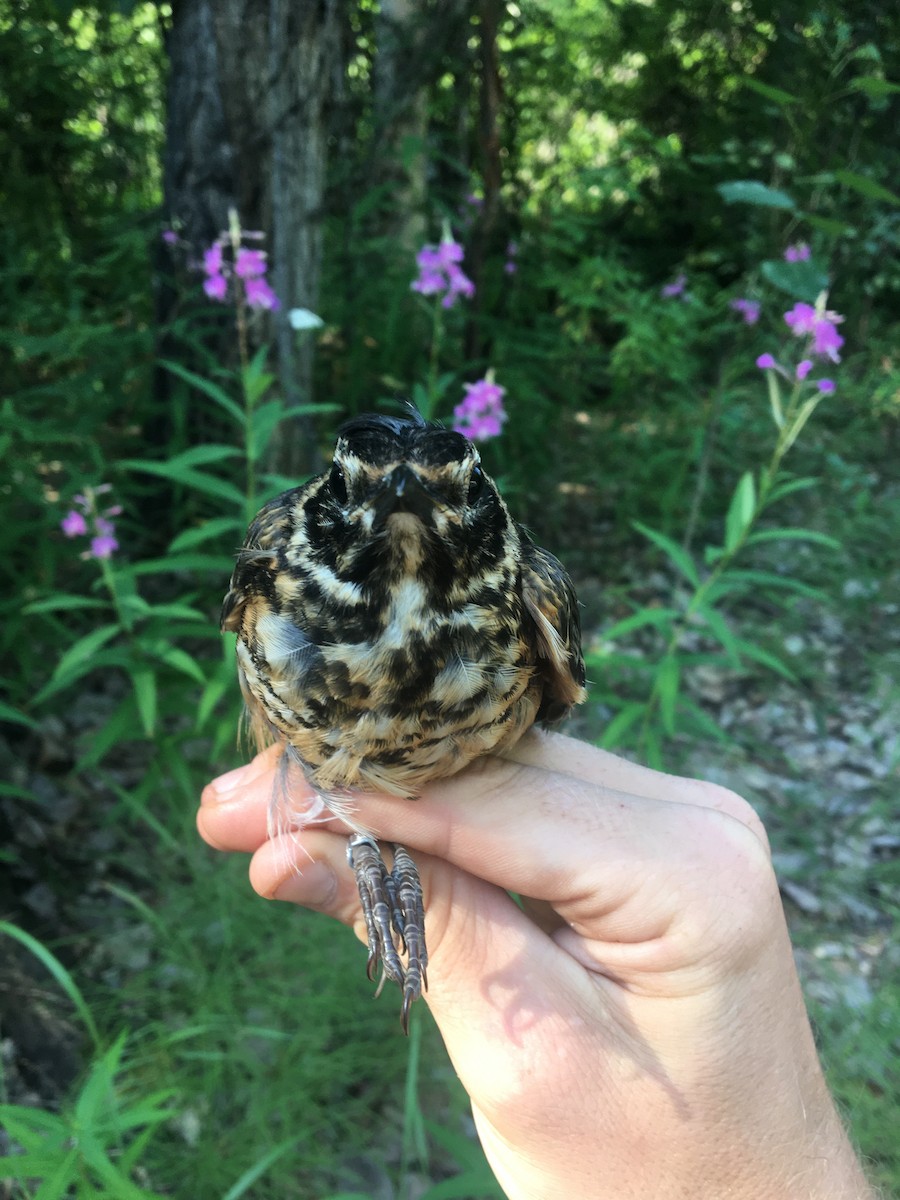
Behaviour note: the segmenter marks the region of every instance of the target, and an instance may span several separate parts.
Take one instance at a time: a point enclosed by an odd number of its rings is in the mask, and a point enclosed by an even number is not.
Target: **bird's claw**
[[[367,975],[372,981],[380,960],[385,977],[400,985],[403,995],[401,1022],[404,1032],[408,1032],[409,1014],[413,1003],[427,987],[427,950],[425,942],[423,897],[418,872],[410,855],[402,845],[392,844],[393,868],[388,871],[374,838],[357,834],[348,843],[348,860],[355,874],[367,931],[368,950]]]

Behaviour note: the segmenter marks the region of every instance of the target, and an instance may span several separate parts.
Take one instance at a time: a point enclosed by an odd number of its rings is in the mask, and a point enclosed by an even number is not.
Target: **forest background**
[[[373,1002],[352,934],[252,897],[242,861],[223,861],[198,843],[192,820],[202,782],[240,760],[232,642],[217,633],[218,608],[245,524],[264,498],[322,468],[339,422],[362,410],[396,411],[406,398],[445,422],[481,420],[482,454],[517,517],[566,562],[580,589],[591,692],[572,732],[667,769],[714,777],[751,799],[765,818],[823,1060],[854,1137],[884,1193],[899,1196],[900,962],[892,931],[898,908],[900,401],[900,11],[879,0],[640,0],[189,0],[73,6],[62,0],[0,0],[0,241],[2,726],[0,942],[3,1194],[16,1197],[475,1197],[500,1195],[480,1154],[464,1100],[423,1005],[406,1044],[391,1001]],[[454,267],[440,286],[426,272],[442,254]]]

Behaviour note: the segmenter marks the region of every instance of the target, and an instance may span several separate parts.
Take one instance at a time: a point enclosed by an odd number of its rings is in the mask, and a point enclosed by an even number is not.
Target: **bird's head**
[[[339,430],[331,470],[322,476],[309,515],[337,552],[336,567],[344,577],[361,579],[377,564],[392,564],[398,574],[407,571],[428,574],[479,570],[502,557],[510,517],[495,485],[483,470],[477,448],[463,434],[426,422],[416,414],[408,419],[371,414],[352,419]]]

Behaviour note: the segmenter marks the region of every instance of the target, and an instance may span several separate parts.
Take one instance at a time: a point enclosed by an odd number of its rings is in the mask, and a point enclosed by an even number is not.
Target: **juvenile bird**
[[[469,439],[414,415],[406,419],[371,414],[350,420],[339,430],[331,470],[265,504],[251,524],[222,607],[221,629],[236,632],[239,679],[257,742],[283,742],[286,763],[297,762],[326,807],[355,830],[348,847],[367,928],[369,978],[381,960],[384,974],[403,989],[401,1020],[406,1031],[411,1005],[427,984],[422,892],[415,865],[403,846],[392,844],[393,867],[387,869],[375,840],[354,815],[353,793],[378,792],[412,800],[433,780],[454,775],[479,756],[507,751],[535,721],[555,722],[585,697],[577,602],[572,583],[557,558],[536,546],[511,516]]]

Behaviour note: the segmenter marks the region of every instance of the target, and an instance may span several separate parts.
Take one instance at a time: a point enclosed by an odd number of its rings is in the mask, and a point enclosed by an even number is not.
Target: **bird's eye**
[[[484,489],[485,481],[485,476],[480,466],[476,465],[471,472],[466,500],[468,505],[474,505],[481,495]]]
[[[339,504],[345,504],[348,498],[348,493],[344,473],[341,467],[337,463],[333,463],[329,478],[329,484],[333,495]]]

